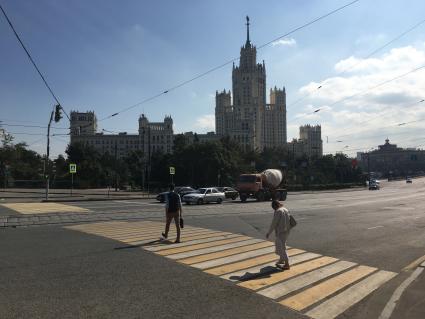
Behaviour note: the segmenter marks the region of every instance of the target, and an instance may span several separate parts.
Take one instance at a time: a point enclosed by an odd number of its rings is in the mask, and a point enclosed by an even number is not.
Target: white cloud
[[[197,128],[201,130],[201,132],[205,132],[214,131],[215,129],[215,115],[213,114],[206,114],[208,115],[204,115],[196,119],[195,126]]]
[[[322,123],[322,137],[324,142],[329,135],[329,144],[323,144],[326,152],[334,152],[340,150],[341,146],[349,145],[349,149],[375,147],[383,142],[387,136],[402,147],[412,146],[407,139],[417,136],[422,136],[423,123],[420,129],[421,122],[400,126],[396,124],[425,118],[425,102],[417,103],[425,97],[425,68],[380,86],[380,84],[404,74],[425,64],[425,49],[421,46],[416,47],[407,46],[393,49],[386,53],[376,57],[367,59],[361,59],[352,56],[338,62],[334,67],[339,75],[327,78],[320,82],[312,82],[302,87],[298,92],[303,96],[307,96],[306,100],[309,104],[297,110],[297,114],[292,118],[293,123],[300,124],[310,121]],[[311,113],[320,108],[321,112]]]
[[[272,42],[272,46],[285,46],[292,47],[296,46],[296,40],[292,38],[285,38]]]

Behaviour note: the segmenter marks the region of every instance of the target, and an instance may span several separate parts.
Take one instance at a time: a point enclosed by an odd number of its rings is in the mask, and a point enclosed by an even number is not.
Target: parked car
[[[190,187],[186,186],[181,186],[179,187],[175,187],[175,192],[179,194],[181,198],[185,195],[191,193],[196,192],[196,190]],[[157,195],[156,198],[159,202],[163,203],[166,201],[166,197],[169,192],[167,191],[168,192],[163,192]]]
[[[380,188],[380,182],[377,180],[371,180],[369,183],[369,190],[379,190]]]
[[[183,197],[182,201],[183,201],[187,204],[195,203],[199,205],[202,204],[211,202],[215,202],[219,204],[221,204],[225,198],[225,193],[221,192],[220,192],[215,188],[199,188],[195,193],[191,193],[184,196]]]
[[[239,192],[233,188],[231,187],[216,187],[217,190],[225,193],[225,198],[232,198],[230,199],[234,200],[239,196]]]
[[[408,176],[407,178],[406,176],[406,183],[412,183],[412,178]]]

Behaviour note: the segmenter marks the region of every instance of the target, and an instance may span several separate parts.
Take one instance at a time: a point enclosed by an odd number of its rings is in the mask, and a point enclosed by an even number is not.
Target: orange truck
[[[237,190],[238,190],[241,202],[245,202],[249,198],[254,198],[258,201],[263,201],[268,200],[275,199],[283,201],[286,200],[287,191],[283,184],[284,180],[284,177],[281,170],[275,169],[268,169],[260,173],[244,174],[240,175],[237,185]]]

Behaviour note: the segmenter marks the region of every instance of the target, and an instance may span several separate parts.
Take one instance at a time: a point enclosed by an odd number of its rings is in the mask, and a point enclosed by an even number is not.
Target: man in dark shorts
[[[170,224],[173,219],[174,219],[176,227],[177,233],[177,237],[174,243],[180,243],[180,218],[182,211],[182,206],[180,196],[174,190],[174,185],[170,183],[169,188],[170,192],[167,194],[166,199],[165,214],[166,212],[166,223],[165,232],[162,233],[162,237],[167,240]]]

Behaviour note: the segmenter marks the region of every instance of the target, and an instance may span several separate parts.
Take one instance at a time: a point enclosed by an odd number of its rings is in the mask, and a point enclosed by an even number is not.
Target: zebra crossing
[[[232,282],[239,286],[274,300],[280,304],[298,311],[316,319],[331,319],[340,315],[394,277],[396,273],[354,263],[288,246],[288,253],[291,263],[291,269],[283,271],[277,270],[274,263],[277,259],[272,242],[243,235],[197,227],[187,225],[182,231],[182,244],[159,240],[159,235],[164,228],[164,223],[149,221],[129,222],[125,221],[111,221],[69,226],[65,228],[115,240],[130,246],[135,246],[180,263]],[[175,231],[171,226],[169,238],[174,239]]]

